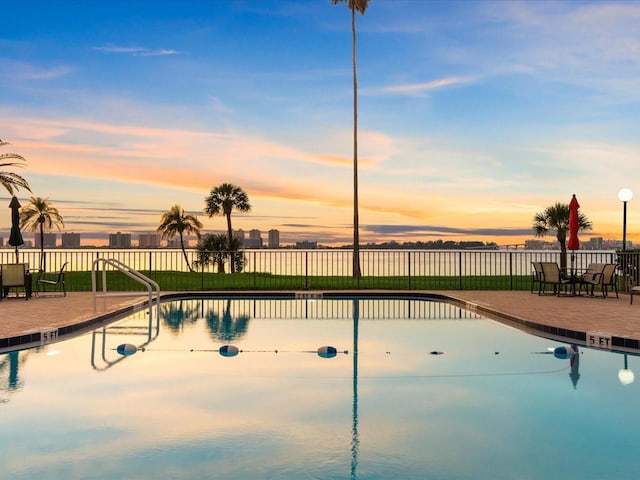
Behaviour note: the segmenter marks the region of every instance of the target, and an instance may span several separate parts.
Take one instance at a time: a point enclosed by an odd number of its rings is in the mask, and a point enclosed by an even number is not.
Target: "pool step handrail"
[[[152,309],[154,298],[157,306],[156,313],[157,318],[159,318],[160,302],[160,287],[156,282],[117,259],[100,257],[94,260],[91,273],[94,310],[97,308],[96,302],[97,298],[136,296],[140,296],[141,292],[124,292],[120,291],[107,292],[107,265],[109,265],[147,288],[148,300],[149,318],[152,319]],[[102,292],[98,293],[96,274],[101,265],[102,275]]]

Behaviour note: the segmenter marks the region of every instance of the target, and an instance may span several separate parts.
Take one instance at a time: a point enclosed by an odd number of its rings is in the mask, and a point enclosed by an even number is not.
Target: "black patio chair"
[[[44,293],[47,296],[56,296],[54,295],[66,296],[65,271],[68,262],[65,262],[57,273],[51,272],[45,272],[43,271],[39,272],[36,282],[36,295],[39,296]]]

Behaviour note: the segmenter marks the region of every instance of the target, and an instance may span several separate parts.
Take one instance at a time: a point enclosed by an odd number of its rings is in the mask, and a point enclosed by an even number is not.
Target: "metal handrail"
[[[98,258],[93,261],[91,272],[94,312],[97,308],[96,302],[97,298],[135,296],[139,296],[139,292],[107,292],[107,283],[106,266],[109,265],[113,267],[130,278],[146,287],[148,294],[148,299],[149,319],[153,317],[152,313],[153,299],[155,294],[156,306],[157,304],[156,316],[159,320],[160,292],[160,286],[153,280],[118,260],[110,258]],[[100,263],[102,266],[102,293],[98,293],[97,288],[96,272]]]

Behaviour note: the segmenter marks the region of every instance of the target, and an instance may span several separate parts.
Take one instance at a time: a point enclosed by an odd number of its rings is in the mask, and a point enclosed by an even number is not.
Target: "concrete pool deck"
[[[638,349],[640,341],[640,300],[631,306],[629,294],[620,294],[620,299],[610,294],[605,300],[601,296],[567,296],[539,295],[521,291],[398,291],[393,294],[412,296],[423,294],[448,297],[463,303],[467,307],[499,320],[504,319],[523,326],[525,330],[532,325],[538,330],[548,328],[555,334],[557,330],[590,333],[597,332],[603,336],[620,337],[634,349]],[[92,322],[109,314],[132,309],[147,297],[112,297],[98,300],[94,311],[94,300],[91,292],[71,292],[65,297],[33,297],[27,301],[23,298],[7,298],[0,300],[0,341],[48,330],[52,330]],[[239,292],[215,292],[216,295],[233,295]],[[377,292],[365,291],[364,294],[388,294],[392,292]],[[266,294],[269,292],[251,292],[258,294]],[[327,294],[335,293],[328,290]]]

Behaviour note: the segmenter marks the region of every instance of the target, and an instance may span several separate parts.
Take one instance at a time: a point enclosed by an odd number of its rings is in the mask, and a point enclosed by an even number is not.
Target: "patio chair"
[[[633,286],[630,290],[630,304],[633,304],[633,296],[636,295],[640,295],[640,285],[638,286]]]
[[[0,265],[0,299],[2,296],[7,297],[11,289],[15,288],[17,298],[19,295],[19,290],[23,288],[25,295],[25,299],[28,300],[31,295],[31,277],[28,272],[28,264],[22,263],[15,264],[6,264]]]
[[[531,262],[532,266],[531,290],[531,293],[534,293],[535,286],[537,283],[539,294],[542,287],[541,280],[543,278],[543,274],[541,262]]]
[[[53,272],[48,273],[43,271],[39,272],[36,282],[36,295],[40,296],[41,294],[66,296],[65,273],[65,269],[68,262],[65,262],[57,273]]]
[[[542,269],[542,274],[540,282],[539,296],[546,292],[546,286],[550,284],[553,288],[553,294],[560,296],[560,287],[565,287],[572,284],[572,280],[563,277],[557,263],[553,262],[540,262]]]
[[[591,285],[591,294],[593,297],[595,287],[599,286],[601,290],[603,298],[607,298],[609,290],[616,292],[616,298],[619,298],[617,287],[617,277],[616,272],[617,264],[604,264],[602,267],[601,273],[597,273],[591,278],[587,278],[583,277],[580,284]]]
[[[579,293],[581,293],[582,287],[584,284],[586,292],[593,296],[594,292],[594,287],[600,283],[604,268],[605,264],[601,263],[590,263],[585,271],[580,278],[579,287]]]

